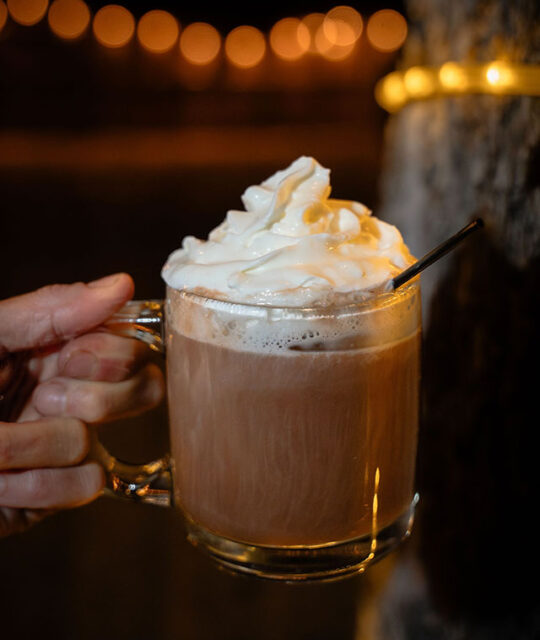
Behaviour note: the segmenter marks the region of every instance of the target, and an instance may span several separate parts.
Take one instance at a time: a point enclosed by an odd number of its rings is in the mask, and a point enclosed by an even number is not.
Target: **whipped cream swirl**
[[[210,233],[206,242],[191,236],[184,237],[182,247],[171,254],[161,272],[164,279],[171,288],[198,292],[208,296],[235,302],[297,307],[342,303],[364,299],[381,290],[388,280],[415,261],[396,228],[378,219],[361,203],[330,198],[330,172],[311,157],[302,156],[285,169],[277,172],[260,185],[248,187],[242,196],[245,211],[229,210],[225,220]]]

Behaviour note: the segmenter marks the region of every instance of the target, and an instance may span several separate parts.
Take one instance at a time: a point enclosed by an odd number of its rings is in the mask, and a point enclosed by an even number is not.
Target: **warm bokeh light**
[[[180,39],[180,50],[184,57],[191,63],[197,65],[205,65],[211,63],[217,56],[221,47],[221,37],[218,31],[212,25],[202,22],[196,22],[187,26],[182,33]]]
[[[416,98],[421,97],[425,97],[433,93],[436,87],[435,79],[432,73],[425,68],[417,67],[410,67],[405,73],[403,77],[404,86],[411,97]]]
[[[361,16],[356,10],[349,6],[341,5],[330,10],[326,15],[323,22],[324,33],[329,42],[336,46],[347,47],[354,44],[359,38],[363,29],[363,21]]]
[[[312,53],[317,53],[316,43],[315,41],[317,32],[321,27],[325,18],[325,14],[321,13],[311,13],[302,18],[301,22],[308,30],[310,41],[308,51]]]
[[[403,71],[393,71],[377,82],[375,89],[375,96],[378,103],[388,111],[396,111],[412,100],[419,100],[440,96],[479,93],[497,95],[540,95],[540,65],[518,65],[498,60],[485,65],[464,64],[448,61],[439,67],[415,66]]]
[[[486,69],[485,76],[488,83],[493,89],[501,89],[510,87],[514,81],[514,75],[512,71],[504,62],[497,61],[490,64]]]
[[[3,0],[0,0],[0,31],[1,31],[5,24],[7,20],[7,17],[8,13],[7,8]]]
[[[269,38],[271,47],[274,53],[279,57],[285,60],[291,61],[296,60],[303,56],[309,48],[311,39],[308,27],[297,18],[283,18],[276,23],[271,29]]]
[[[225,50],[227,57],[232,64],[241,68],[250,68],[255,66],[261,62],[265,54],[266,48],[266,44],[263,34],[257,28],[250,26],[239,26],[232,30],[227,36],[225,42]]]
[[[87,28],[90,22],[90,11],[84,0],[54,0],[49,9],[48,14],[48,20],[50,28],[57,36],[67,39],[74,39],[82,35]]]
[[[467,76],[461,66],[454,62],[450,61],[442,65],[439,71],[439,81],[443,88],[458,91],[464,91],[467,87]]]
[[[354,48],[355,43],[347,45],[338,45],[328,39],[323,22],[316,31],[314,41],[315,49],[320,55],[328,60],[335,61],[343,60],[351,54]]]
[[[159,10],[151,10],[144,14],[140,19],[137,26],[137,36],[140,43],[144,48],[153,53],[164,53],[171,50],[177,42],[180,30],[176,18],[167,11]]]
[[[395,111],[405,104],[408,98],[407,91],[404,84],[401,72],[396,71],[389,74],[377,83],[375,92],[375,96],[379,104],[389,111]]]
[[[121,6],[117,5],[107,5],[98,10],[94,18],[93,25],[94,34],[96,38],[102,45],[113,48],[121,47],[127,44],[133,37],[135,30],[135,21],[133,16],[128,10]]]
[[[382,52],[391,52],[400,48],[406,39],[408,30],[406,20],[399,12],[390,9],[386,9],[375,12],[369,19],[366,28],[366,33],[369,41],[373,48]]]
[[[36,24],[43,18],[47,11],[48,5],[48,0],[7,0],[7,7],[10,15],[13,20],[18,23],[25,26],[31,26]]]

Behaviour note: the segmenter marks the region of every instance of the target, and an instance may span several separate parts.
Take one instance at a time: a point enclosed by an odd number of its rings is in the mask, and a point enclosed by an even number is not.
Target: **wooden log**
[[[381,186],[381,217],[399,226],[412,251],[419,257],[478,215],[482,215],[487,226],[423,274],[424,318],[423,406],[418,459],[418,486],[421,494],[416,541],[435,609],[450,628],[469,629],[468,638],[479,637],[471,629],[493,630],[491,637],[530,638],[539,612],[534,591],[528,588],[534,572],[537,490],[537,454],[533,439],[540,423],[537,410],[540,315],[540,99],[527,96],[464,95],[411,103],[388,119],[385,164]],[[447,61],[484,62],[502,58],[512,62],[539,63],[540,4],[533,0],[453,0],[409,0],[410,33],[400,65],[438,65]]]

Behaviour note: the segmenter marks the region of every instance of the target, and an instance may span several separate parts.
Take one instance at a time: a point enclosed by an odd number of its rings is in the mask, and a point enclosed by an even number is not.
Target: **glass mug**
[[[406,286],[363,302],[324,308],[284,308],[226,302],[168,288],[166,301],[131,301],[106,324],[108,330],[140,339],[166,355],[171,454],[144,465],[131,465],[116,460],[96,441],[95,453],[106,469],[108,491],[124,498],[179,508],[184,516],[189,540],[232,571],[286,581],[329,580],[364,571],[368,565],[396,547],[411,531],[417,497],[414,488],[419,403],[421,308],[418,278]]]

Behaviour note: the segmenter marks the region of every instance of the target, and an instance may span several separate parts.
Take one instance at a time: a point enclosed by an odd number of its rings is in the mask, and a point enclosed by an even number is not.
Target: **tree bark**
[[[530,537],[535,530],[537,454],[532,440],[539,423],[536,401],[538,374],[540,315],[540,99],[527,96],[507,97],[466,94],[411,103],[388,120],[380,216],[400,228],[413,253],[420,256],[480,214],[487,225],[461,246],[422,274],[424,314],[423,406],[418,459],[418,485],[421,496],[417,541],[435,607],[450,627],[469,621],[467,639],[481,637],[479,629],[491,628],[492,637],[533,638],[539,611],[529,584],[535,576],[532,563],[538,557]],[[479,63],[503,58],[511,62],[539,63],[540,4],[533,0],[408,0],[410,32],[400,65],[404,68],[417,64],[439,65],[449,60]]]

